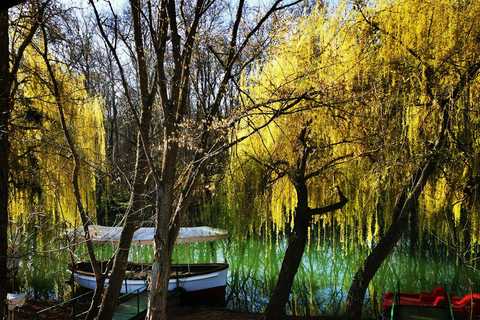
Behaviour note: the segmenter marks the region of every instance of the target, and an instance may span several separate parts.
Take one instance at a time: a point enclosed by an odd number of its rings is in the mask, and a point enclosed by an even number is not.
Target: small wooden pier
[[[119,303],[116,308],[113,318],[115,320],[131,320],[144,319],[148,305],[148,289],[138,294],[132,292],[119,297]],[[75,305],[81,298],[86,299],[93,294],[93,290],[83,294],[72,299],[42,310],[36,313],[36,320],[46,319],[49,310],[62,306],[71,306],[72,310],[72,320],[80,319],[86,315],[87,311],[77,314],[75,311]],[[167,305],[174,305],[180,303],[180,296],[182,291],[179,288],[178,290],[174,290],[168,293],[167,300]]]
[[[125,301],[118,305],[113,316],[113,320],[130,320],[143,318],[147,308],[148,298],[148,293],[149,292],[145,291],[137,295],[134,295],[129,299]]]

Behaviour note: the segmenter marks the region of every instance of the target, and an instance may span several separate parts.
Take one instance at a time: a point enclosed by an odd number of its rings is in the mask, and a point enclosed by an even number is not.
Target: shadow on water
[[[252,238],[244,241],[236,241],[232,239],[217,241],[213,246],[209,243],[182,244],[178,245],[172,258],[174,263],[228,262],[230,266],[227,287],[226,304],[228,308],[239,311],[262,312],[268,303],[268,298],[273,291],[287,244],[286,238],[270,241]],[[337,315],[341,313],[345,302],[352,277],[369,252],[368,246],[352,245],[346,246],[339,242],[330,241],[323,243],[311,241],[311,245],[306,250],[295,280],[286,310],[287,314],[306,315]],[[421,252],[413,252],[405,245],[399,244],[394,251],[384,263],[372,282],[367,293],[365,308],[366,315],[376,317],[379,312],[382,296],[387,291],[394,291],[398,280],[403,292],[431,291],[436,286],[444,286],[449,291],[461,297],[469,292],[468,281],[462,267],[457,265],[455,256],[446,254],[444,249],[423,247]],[[62,301],[70,298],[72,294],[70,288],[66,283],[71,276],[67,271],[67,265],[70,253],[66,250],[54,250],[64,245],[58,241],[49,245],[45,235],[38,236],[23,242],[20,249],[18,277],[14,281],[14,291],[28,294],[29,299]],[[153,260],[153,246],[134,247],[133,245],[129,260],[149,262]],[[98,257],[108,259],[115,250],[115,246],[103,245],[96,248]],[[87,259],[85,248],[77,247],[74,255],[79,259]],[[477,278],[472,281],[478,283],[478,276],[472,272]]]

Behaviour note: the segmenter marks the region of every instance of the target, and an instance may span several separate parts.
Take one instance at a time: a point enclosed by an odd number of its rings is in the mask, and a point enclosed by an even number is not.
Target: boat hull
[[[199,297],[213,299],[225,299],[226,283],[229,265],[221,263],[205,263],[203,264],[173,264],[171,268],[172,270],[168,287],[169,292],[179,288],[183,289],[189,297]],[[130,263],[127,267],[127,274],[130,273],[133,277],[125,279],[121,290],[121,294],[133,292],[139,293],[145,290],[151,270],[153,264],[142,264]],[[73,274],[75,280],[79,286],[93,290],[96,286],[95,277],[89,262],[77,262],[74,267],[70,266],[70,270]],[[108,285],[109,279],[108,276],[105,282],[105,287]],[[101,262],[103,267],[105,262]]]
[[[228,264],[226,268],[219,268],[215,271],[196,275],[172,277],[169,282],[168,291],[172,291],[177,287],[185,290],[189,298],[203,298],[207,297],[210,299],[224,299],[226,292],[226,283],[228,271]]]
[[[125,282],[121,289],[120,293],[123,294],[132,292],[136,293],[140,293],[146,290],[148,284],[146,280],[125,280]],[[95,276],[82,275],[77,273],[73,273],[74,278],[77,284],[82,287],[87,289],[94,290],[96,286]],[[107,278],[105,282],[105,287],[108,285],[109,279]]]

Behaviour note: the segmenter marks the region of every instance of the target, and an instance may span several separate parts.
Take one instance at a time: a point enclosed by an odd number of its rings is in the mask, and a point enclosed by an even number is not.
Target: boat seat
[[[419,300],[425,303],[432,302],[432,303],[439,297],[445,297],[446,293],[444,289],[441,287],[435,287],[433,291],[430,293],[426,292],[422,292],[420,295]]]
[[[424,305],[422,306],[429,307],[438,307],[436,306],[442,307],[446,306],[445,296],[439,296],[431,303],[422,304]]]
[[[474,317],[479,315],[480,313],[480,294],[474,293],[473,294],[469,294],[460,300],[453,303],[452,304],[452,309],[455,316],[463,316],[468,317],[472,312]]]

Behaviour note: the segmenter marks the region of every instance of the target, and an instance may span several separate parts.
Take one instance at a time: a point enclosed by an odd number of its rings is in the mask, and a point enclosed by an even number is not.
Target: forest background
[[[170,259],[179,226],[206,224],[227,229],[233,237],[290,237],[293,250],[301,255],[309,239],[338,237],[345,247],[361,245],[369,248],[370,254],[353,279],[345,309],[345,318],[358,319],[367,285],[395,244],[402,238],[413,245],[435,242],[442,246],[470,271],[476,266],[479,231],[479,111],[480,25],[480,4],[474,1],[347,1],[338,3],[298,1],[286,3],[279,1],[261,5],[215,1],[130,1],[120,8],[109,2],[91,1],[80,6],[47,1],[31,1],[1,12],[2,63],[0,140],[1,252],[7,252],[7,220],[13,219],[30,226],[48,225],[57,230],[93,223],[124,226],[123,241],[111,264],[113,272],[124,273],[125,252],[137,227],[156,226],[155,260],[159,276],[151,289],[149,318],[165,317],[163,289]],[[274,320],[285,304],[294,274],[282,279],[265,314]],[[100,318],[110,318],[118,293],[112,284],[100,310]],[[0,257],[0,278],[7,282],[7,256]],[[285,262],[298,260],[298,264],[284,267],[298,269],[299,258],[287,252]],[[98,292],[92,305],[101,302]]]

